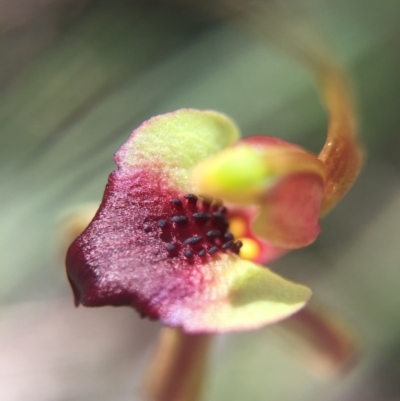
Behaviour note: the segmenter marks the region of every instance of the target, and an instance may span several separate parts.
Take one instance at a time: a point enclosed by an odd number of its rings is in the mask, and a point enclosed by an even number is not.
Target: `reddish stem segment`
[[[151,401],[196,401],[200,398],[206,372],[207,360],[212,339],[212,335],[202,334],[189,335],[178,329],[164,327],[161,331],[157,348],[154,354],[147,374],[145,380],[145,386],[146,400]]]
[[[354,333],[340,320],[325,310],[322,310],[307,306],[289,319],[281,323],[280,327],[285,329],[295,335],[294,341],[297,345],[291,348],[298,351],[306,360],[310,368],[320,374],[336,374],[345,371],[353,365],[357,358],[358,350],[358,345],[355,339]]]

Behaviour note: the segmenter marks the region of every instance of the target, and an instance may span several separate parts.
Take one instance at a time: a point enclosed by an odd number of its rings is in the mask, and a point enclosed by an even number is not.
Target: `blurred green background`
[[[312,74],[270,40],[266,41],[233,23],[231,11],[215,7],[218,2],[203,2],[198,10],[195,1],[0,0],[0,261],[0,392],[2,401],[139,400],[138,381],[157,334],[158,324],[144,321],[128,308],[74,309],[63,266],[62,218],[69,210],[86,202],[99,202],[109,173],[115,167],[111,156],[140,122],[154,115],[184,107],[219,110],[234,118],[245,135],[264,133],[290,140],[317,151],[325,140],[326,118],[315,90]],[[342,202],[322,223],[323,233],[312,247],[290,254],[272,266],[285,276],[309,285],[314,290],[316,305],[326,305],[351,325],[359,338],[361,353],[359,363],[346,376],[323,378],[306,368],[274,328],[247,333],[220,336],[214,350],[204,400],[389,401],[400,400],[400,188],[399,184],[400,118],[400,2],[396,0],[311,0],[285,2],[293,14],[317,27],[336,49],[353,77],[361,119],[361,133],[368,151],[368,160],[360,180]],[[270,1],[261,5],[269,18]]]

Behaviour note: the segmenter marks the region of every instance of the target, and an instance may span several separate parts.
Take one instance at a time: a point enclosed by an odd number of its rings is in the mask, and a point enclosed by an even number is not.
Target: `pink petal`
[[[308,245],[314,241],[320,232],[320,227],[318,222],[319,218],[321,202],[323,197],[323,181],[316,179],[315,175],[305,174],[298,174],[287,177],[270,190],[266,195],[258,217],[254,224],[253,228],[255,233],[260,236],[267,239],[274,244],[286,248],[292,249]]]
[[[320,232],[319,220],[321,204],[324,192],[324,176],[325,172],[322,163],[313,155],[299,147],[276,138],[266,137],[251,137],[239,142],[249,144],[256,148],[266,150],[276,148],[294,150],[293,154],[289,153],[288,162],[283,162],[280,168],[282,172],[281,176],[278,175],[275,183],[270,185],[258,201],[260,208],[259,214],[254,223],[253,228],[255,234],[275,245],[283,248],[292,249],[306,246],[313,242]]]

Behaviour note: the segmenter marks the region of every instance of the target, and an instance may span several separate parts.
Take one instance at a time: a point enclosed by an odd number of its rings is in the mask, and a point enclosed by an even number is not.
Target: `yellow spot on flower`
[[[240,218],[231,218],[233,219],[229,219],[229,230],[234,236],[236,238],[240,237],[244,235],[246,231],[246,224],[244,219]]]
[[[254,260],[258,255],[260,251],[260,248],[256,241],[252,239],[247,237],[244,237],[239,239],[242,243],[243,244],[241,248],[240,249],[240,256],[244,259],[250,260]]]

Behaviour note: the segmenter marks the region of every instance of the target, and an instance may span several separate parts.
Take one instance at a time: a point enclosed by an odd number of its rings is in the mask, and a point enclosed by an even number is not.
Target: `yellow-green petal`
[[[263,191],[272,181],[268,167],[264,161],[264,157],[250,146],[245,145],[243,146],[238,146],[223,150],[219,153],[204,160],[196,166],[193,172],[193,180],[200,189],[200,191],[208,194],[214,197],[219,198],[238,204],[244,205],[254,203]]]
[[[255,329],[284,319],[301,309],[311,297],[311,290],[305,286],[286,280],[268,269],[234,255],[223,255],[200,267],[202,280],[208,284],[191,296],[181,299],[176,299],[163,310],[163,321],[169,325],[182,327],[187,332],[223,332]]]
[[[182,109],[177,111],[154,117],[140,125],[132,134],[128,140],[115,155],[115,159],[120,171],[128,173],[134,169],[145,167],[155,173],[163,172],[170,185],[190,190],[192,186],[187,172],[202,160],[218,152],[237,141],[240,135],[237,127],[233,121],[223,114],[213,111],[204,111],[192,109]]]

